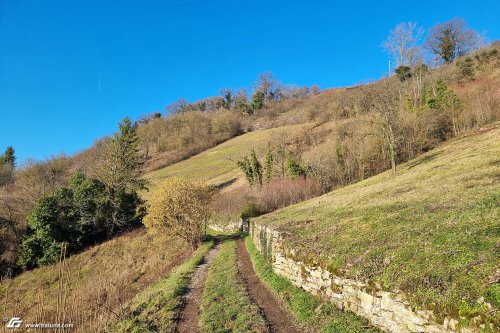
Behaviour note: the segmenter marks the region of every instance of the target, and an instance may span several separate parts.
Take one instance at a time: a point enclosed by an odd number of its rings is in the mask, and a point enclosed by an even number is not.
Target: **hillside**
[[[201,220],[228,226],[242,217],[252,217],[277,211],[256,219],[256,223],[275,226],[288,235],[285,241],[297,251],[297,259],[327,267],[337,274],[366,282],[380,290],[401,290],[408,295],[413,307],[433,309],[438,319],[445,316],[460,317],[467,325],[470,318],[479,318],[479,323],[498,322],[498,210],[499,124],[500,99],[498,62],[500,53],[496,47],[479,52],[470,63],[476,74],[465,79],[459,61],[435,69],[415,70],[410,78],[391,77],[350,88],[333,89],[280,100],[268,100],[261,108],[245,113],[237,109],[189,110],[133,122],[127,117],[119,125],[119,132],[96,142],[92,148],[73,157],[60,156],[16,171],[12,162],[0,197],[0,233],[3,241],[0,245],[0,275],[12,277],[0,283],[1,311],[10,317],[20,313],[27,322],[47,318],[69,319],[83,331],[125,319],[125,327],[133,328],[136,318],[146,321],[157,308],[155,294],[161,289],[161,301],[169,304],[168,327],[172,326],[187,283],[205,254],[200,252],[173,274],[168,273],[193,253],[172,234],[167,235],[176,241],[159,243],[142,230],[118,236],[141,223],[140,219],[153,211],[147,201],[151,192],[142,191],[142,176],[152,192],[162,179],[174,177],[205,181],[219,188],[204,211],[212,215]],[[357,327],[365,327],[365,319],[349,314],[347,319],[336,310],[339,326],[351,321]],[[123,206],[114,194],[120,178],[119,189],[127,193],[130,206]],[[57,264],[60,247],[67,248],[70,259]],[[252,166],[243,173],[236,162],[252,160]],[[121,221],[113,218],[125,207],[127,213]],[[315,197],[311,200],[280,210],[275,210]],[[397,176],[384,171],[397,168]],[[127,146],[128,153],[121,152],[122,144]],[[137,193],[146,200],[143,207]],[[88,247],[106,239],[101,245]]]
[[[295,250],[297,260],[318,264],[341,276],[366,281],[379,290],[402,290],[408,297],[414,307],[432,309],[438,319],[446,315],[461,319],[467,325],[470,318],[479,316],[479,323],[494,323],[498,329],[500,320],[498,311],[500,296],[498,259],[500,239],[500,123],[471,134],[461,136],[400,166],[395,176],[387,172],[307,201],[255,219],[255,223],[271,226],[286,235],[285,243]]]
[[[421,3],[409,9],[396,2],[385,6],[384,18],[375,15],[380,5],[345,6],[326,1],[308,7],[294,1],[281,4],[226,1],[214,5],[207,1],[183,0],[84,5],[9,5],[3,10],[0,37],[7,52],[0,53],[0,110],[0,315],[4,322],[2,331],[34,332],[40,329],[52,332],[181,333],[500,333],[500,39],[495,12],[474,4]],[[460,17],[446,18],[464,11],[479,31]],[[351,24],[345,14],[353,12],[363,24]],[[406,21],[385,30],[402,15]]]
[[[22,274],[12,279],[3,280],[0,286],[0,314],[11,317],[19,314],[25,322],[38,322],[43,318],[62,318],[61,322],[73,323],[77,332],[88,332],[102,328],[122,317],[131,299],[161,277],[169,273],[171,269],[190,256],[191,251],[179,241],[163,242],[154,241],[144,230],[136,230],[91,248],[64,261],[62,266],[60,263],[42,267]],[[65,306],[61,307],[62,301]]]
[[[170,177],[185,177],[194,180],[202,180],[215,185],[238,182],[241,183],[243,176],[236,163],[238,159],[252,148],[259,150],[264,149],[268,142],[272,140],[274,136],[283,133],[293,134],[306,126],[307,125],[291,125],[270,129],[258,130],[243,134],[205,151],[190,158],[155,171],[147,173],[145,177],[153,186],[163,179]]]

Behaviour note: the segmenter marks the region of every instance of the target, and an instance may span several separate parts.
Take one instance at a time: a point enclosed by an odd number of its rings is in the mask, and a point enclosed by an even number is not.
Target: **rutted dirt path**
[[[189,283],[187,292],[184,297],[183,307],[178,320],[176,332],[181,333],[195,333],[200,332],[199,325],[200,305],[204,286],[208,270],[218,250],[219,241],[216,237],[214,247],[209,251],[202,261],[197,267]]]
[[[277,333],[303,333],[303,331],[298,328],[291,316],[274,297],[268,289],[263,284],[254,271],[250,256],[242,239],[237,240],[238,270],[247,287],[251,299],[261,310],[269,326],[270,332]]]

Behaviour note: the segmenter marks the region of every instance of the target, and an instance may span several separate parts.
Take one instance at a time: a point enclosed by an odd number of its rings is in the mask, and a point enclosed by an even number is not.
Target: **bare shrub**
[[[301,202],[321,194],[321,191],[317,183],[311,179],[300,178],[298,179],[279,179],[271,182],[260,187],[256,187],[250,195],[256,198],[256,202],[263,211],[270,212],[296,203]]]
[[[210,197],[210,188],[203,183],[195,182],[191,182],[182,178],[168,178],[159,184],[151,196],[149,203],[148,213],[143,221],[146,228],[154,234],[169,238],[178,237],[184,241],[194,250],[201,241],[203,225],[206,221],[209,215],[208,208]]]
[[[464,86],[456,86],[454,88],[463,103],[463,107],[455,114],[457,130],[460,132],[466,131],[476,127],[480,127],[500,119],[500,89],[494,80],[487,78],[466,83]]]
[[[301,178],[297,179],[276,179],[268,183],[253,187],[243,186],[230,192],[223,192],[215,195],[212,202],[212,206],[214,214],[212,218],[219,222],[229,221],[239,218],[243,207],[249,203],[253,204],[262,213],[268,213],[276,210],[317,196],[322,194],[321,189],[317,182],[311,179]]]

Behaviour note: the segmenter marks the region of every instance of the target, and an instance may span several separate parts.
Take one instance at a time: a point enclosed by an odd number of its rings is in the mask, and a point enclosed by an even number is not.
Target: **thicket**
[[[136,211],[140,200],[136,192],[121,191],[116,193],[115,201],[111,201],[106,194],[106,185],[99,180],[86,178],[83,174],[76,174],[70,183],[69,187],[58,189],[53,193],[38,200],[36,205],[27,220],[28,227],[21,243],[18,263],[24,269],[31,269],[35,267],[52,263],[58,261],[63,246],[65,246],[67,254],[71,254],[102,241],[122,230],[132,226],[140,221],[140,214]],[[120,214],[123,221],[118,229],[113,223],[115,214]]]
[[[168,117],[164,117],[160,118],[156,117],[142,120],[138,130],[138,134],[141,142],[141,148],[146,164],[146,170],[154,170],[174,163],[203,151],[237,135],[242,133],[242,127],[240,118],[237,114],[224,110],[216,110],[207,112],[203,111],[190,110],[176,113]]]
[[[139,224],[144,213],[138,191],[144,188],[144,183],[141,179],[142,158],[138,148],[137,125],[126,118],[119,125],[119,132],[105,142],[100,152],[99,159],[86,174],[71,169],[72,163],[67,157],[56,157],[45,163],[33,163],[16,174],[15,181],[3,187],[0,193],[0,207],[2,244],[1,262],[2,276],[14,274],[21,269],[29,269],[58,261],[63,246],[68,255],[109,238],[124,230]]]
[[[323,193],[315,180],[302,178],[295,179],[283,178],[285,179],[277,178],[261,186],[245,187],[241,187],[233,191],[216,193],[213,198],[212,202],[213,212],[212,218],[215,222],[222,223],[240,218],[248,218],[258,216],[320,195]]]

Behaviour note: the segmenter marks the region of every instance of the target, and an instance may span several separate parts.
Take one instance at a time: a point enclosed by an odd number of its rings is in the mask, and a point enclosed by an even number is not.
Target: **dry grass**
[[[10,317],[15,315],[21,317],[24,322],[74,323],[76,332],[101,332],[110,324],[122,318],[129,303],[133,296],[167,273],[176,265],[189,256],[191,251],[184,246],[182,242],[173,240],[169,243],[157,243],[143,230],[136,230],[97,246],[54,265],[43,267],[24,273],[13,279],[4,280],[0,285],[0,312],[3,316]]]
[[[122,319],[108,329],[107,332],[139,332],[143,333],[150,332],[174,332],[177,320],[182,309],[183,298],[188,288],[189,282],[196,268],[203,260],[205,256],[214,244],[213,240],[208,240],[199,247],[188,260],[174,269],[168,274],[134,297],[126,314]]]
[[[470,318],[481,315],[479,322],[500,324],[499,313],[480,301],[482,297],[498,310],[499,302],[498,274],[500,203],[500,123],[490,128],[457,138],[399,167],[396,177],[387,172],[307,201],[258,218],[256,222],[274,225],[291,233],[286,242],[296,249],[300,259],[320,264],[339,274],[368,282],[377,288],[386,290],[397,289],[405,291],[415,307],[433,309],[438,320],[445,315],[460,317],[464,325],[470,324]]]

